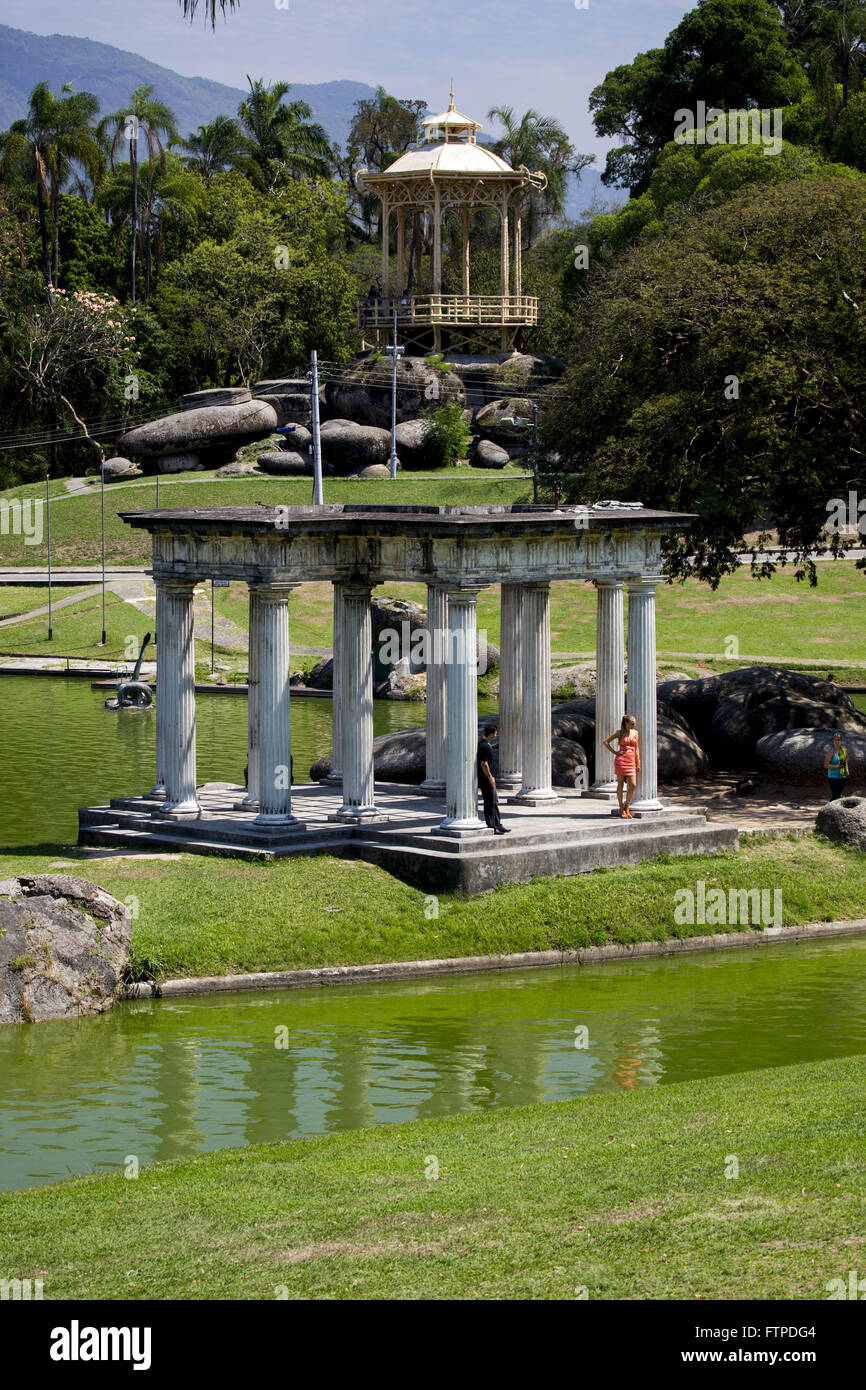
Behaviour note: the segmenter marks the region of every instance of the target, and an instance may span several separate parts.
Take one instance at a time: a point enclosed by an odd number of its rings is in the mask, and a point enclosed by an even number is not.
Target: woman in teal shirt
[[[839,799],[844,793],[845,786],[849,773],[847,751],[844,746],[841,733],[836,732],[833,736],[833,744],[826,754],[824,765],[828,775],[830,791],[830,800]]]

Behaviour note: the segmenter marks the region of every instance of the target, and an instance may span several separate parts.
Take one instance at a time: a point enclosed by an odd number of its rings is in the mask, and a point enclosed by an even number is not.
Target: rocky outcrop
[[[750,667],[697,681],[671,680],[658,686],[659,698],[682,716],[715,765],[742,769],[754,763],[758,741],[784,729],[807,728],[837,729],[853,733],[866,733],[866,719],[857,712],[849,696],[835,684],[801,673],[770,667]]]
[[[322,425],[320,433],[322,457],[337,474],[347,475],[374,464],[386,464],[390,455],[390,434],[388,430],[354,422],[348,419],[332,419]]]
[[[565,368],[562,359],[542,354],[503,353],[492,355],[482,355],[447,353],[444,360],[462,380],[467,394],[467,403],[477,407],[509,394],[522,394],[541,390],[563,374]]]
[[[80,878],[61,874],[23,876],[0,881],[0,1023],[30,1022],[99,1013],[110,1007],[120,991],[122,973],[128,962],[131,937],[131,920],[128,908],[95,885]]]
[[[804,728],[787,729],[761,738],[756,745],[756,759],[759,766],[772,780],[797,785],[827,785],[827,775],[823,764],[827,753],[832,747],[833,732],[832,728]],[[843,739],[849,763],[849,784],[866,784],[866,734],[855,734],[844,732]]]
[[[279,426],[294,424],[305,426],[310,424],[312,411],[311,398],[311,383],[305,378],[285,378],[267,380],[255,383],[253,389],[255,398],[268,404],[275,412]]]
[[[386,464],[372,464],[362,469],[356,474],[348,475],[353,478],[371,479],[372,478],[386,478],[390,477],[390,466]]]
[[[337,376],[330,378],[325,387],[325,398],[330,416],[390,429],[392,410],[392,363],[386,356],[377,359],[374,355],[353,363]],[[397,367],[397,422],[413,420],[420,416],[423,410],[451,401],[466,402],[465,390],[459,377],[454,372],[433,366],[424,358],[407,356],[399,359]]]
[[[568,738],[554,735],[552,739],[552,787],[588,787],[590,779],[589,758],[583,745]]]
[[[866,797],[845,796],[829,803],[819,812],[816,821],[816,828],[819,833],[833,840],[866,852]]]
[[[196,400],[215,393],[205,392],[186,397],[187,406],[179,412],[134,428],[121,438],[120,445],[125,455],[144,460],[149,460],[194,453],[206,456],[206,466],[212,466],[211,459],[218,450],[221,454],[220,463],[230,461],[225,452],[232,454],[241,446],[267,437],[277,426],[277,414],[270,405],[260,400],[253,400],[248,392],[241,392],[247,398],[223,404],[195,404]]]

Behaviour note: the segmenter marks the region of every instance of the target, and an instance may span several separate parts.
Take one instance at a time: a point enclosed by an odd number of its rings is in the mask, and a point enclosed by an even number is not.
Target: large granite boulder
[[[241,446],[265,438],[275,430],[278,424],[276,412],[264,401],[252,399],[246,391],[247,399],[226,404],[192,405],[173,414],[137,427],[124,434],[118,444],[124,453],[135,458],[148,459],[194,453],[200,454],[215,449],[235,451]],[[230,461],[224,455],[219,463]]]
[[[590,760],[586,751],[580,743],[564,737],[554,736],[552,740],[552,786],[557,787],[588,787],[591,779]]]
[[[682,720],[673,710],[661,704],[657,708],[657,764],[659,781],[679,781],[707,775],[709,767],[706,753]],[[552,713],[552,730],[554,737],[564,737],[578,742],[585,752],[590,770],[594,774],[595,724],[595,699],[577,700],[554,706]]]
[[[325,398],[330,416],[390,429],[392,413],[392,363],[388,357],[376,358],[375,354],[350,364],[343,372],[329,379],[325,387]],[[459,377],[452,371],[431,365],[425,358],[405,356],[397,362],[397,421],[401,422],[416,419],[424,410],[453,400],[465,404],[465,390]]]
[[[182,395],[180,407],[181,413],[206,407],[219,407],[243,404],[251,400],[251,393],[247,387],[225,387],[221,388],[210,388]]]
[[[866,798],[857,796],[844,796],[828,803],[818,814],[816,821],[816,830],[828,838],[866,852]]]
[[[141,470],[137,468],[134,462],[128,459],[120,457],[113,457],[104,461],[102,465],[102,473],[107,483],[123,477],[130,478],[141,476]]]
[[[531,439],[533,416],[532,402],[528,398],[508,397],[494,400],[477,411],[473,421],[473,429],[480,437],[506,449],[510,448],[527,447]]]
[[[261,380],[253,385],[253,394],[256,399],[263,401],[273,409],[277,417],[278,425],[296,424],[306,426],[310,424],[312,415],[311,382],[304,377]]]
[[[337,474],[347,475],[374,464],[386,464],[390,455],[390,432],[385,429],[357,423],[347,419],[332,419],[322,425],[320,433],[322,458],[329,463]]]
[[[509,394],[524,394],[541,390],[563,374],[566,367],[560,358],[542,354],[502,353],[490,355],[449,353],[444,354],[446,363],[463,380],[468,404],[477,407]]]
[[[285,437],[284,447],[300,452],[308,452],[312,450],[313,438],[311,430],[300,424],[296,424],[291,433]]]
[[[426,774],[426,731],[422,728],[394,733],[376,738],[373,743],[374,775],[375,780],[409,784],[422,782]],[[328,776],[333,769],[333,758],[329,755],[319,759],[309,770],[312,781],[318,781]]]
[[[436,459],[427,441],[427,431],[426,422],[421,419],[411,419],[398,423],[395,432],[397,454],[402,466],[407,469],[423,469],[435,466]]]
[[[216,460],[210,459],[206,463],[198,453],[188,452],[184,453],[163,455],[153,458],[149,458],[144,461],[144,471],[151,473],[169,474],[193,471],[203,471],[208,465],[213,466]]]
[[[775,781],[800,785],[827,785],[827,773],[824,767],[825,756],[832,746],[834,729],[830,728],[790,728],[765,736],[758,741],[755,750],[757,763],[769,778]],[[866,784],[866,734],[843,732],[843,743],[847,752],[849,767],[849,783]]]
[[[507,449],[487,439],[478,439],[471,452],[469,461],[474,467],[492,469],[502,469],[510,462],[510,455]]]
[[[0,881],[0,1023],[33,1022],[51,1018],[77,1017],[101,1012],[110,1007],[120,991],[122,973],[128,962],[132,927],[128,908],[92,883],[71,875],[27,875]]]
[[[268,450],[258,455],[256,461],[258,468],[263,472],[274,475],[297,476],[312,476],[314,471],[313,461],[311,455],[303,455],[292,450]]]
[[[350,477],[363,479],[390,478],[390,468],[388,464],[374,464],[369,465],[362,469],[356,474],[349,475]]]

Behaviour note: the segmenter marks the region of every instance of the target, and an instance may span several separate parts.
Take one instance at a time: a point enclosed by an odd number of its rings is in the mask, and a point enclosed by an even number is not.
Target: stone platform
[[[719,852],[737,848],[739,834],[735,825],[708,821],[702,813],[674,807],[626,822],[612,814],[610,804],[562,789],[557,802],[532,807],[502,798],[501,811],[510,835],[497,837],[485,829],[478,835],[460,841],[438,831],[445,814],[445,800],[398,784],[376,784],[376,804],[387,821],[365,826],[335,824],[329,819],[342,805],[341,789],[312,784],[293,787],[292,812],[303,825],[300,829],[255,826],[255,814],[234,809],[245,790],[227,783],[211,783],[199,789],[200,818],[175,822],[159,816],[161,802],[147,797],[117,798],[107,806],[81,809],[79,813],[79,843],[83,846],[220,854],[244,858],[328,854],[375,863],[414,886],[434,890],[454,890],[474,894],[504,883],[523,883],[538,875],[573,875],[604,867],[633,865],[656,856]]]

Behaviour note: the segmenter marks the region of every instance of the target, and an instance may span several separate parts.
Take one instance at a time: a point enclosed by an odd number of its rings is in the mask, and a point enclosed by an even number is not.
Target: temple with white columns
[[[635,507],[336,505],[317,506],[166,509],[122,514],[128,525],[150,531],[157,602],[156,780],[151,790],[80,811],[81,844],[153,843],[202,852],[279,855],[328,852],[370,859],[421,885],[473,891],[546,873],[576,873],[607,864],[633,863],[658,853],[691,853],[736,845],[736,830],[689,811],[666,809],[657,796],[655,594],[660,577],[662,536],[685,529],[690,517]],[[249,586],[248,789],[196,785],[194,589],[207,579],[243,581]],[[422,581],[428,589],[426,777],[419,787],[375,784],[373,763],[373,662],[370,599],[377,584]],[[597,709],[594,783],[587,788],[553,788],[551,764],[550,585],[577,579],[594,584],[597,595]],[[291,784],[290,596],[299,583],[326,580],[334,585],[334,769],[325,784]],[[499,787],[512,837],[496,839],[479,817],[476,764],[478,738],[476,612],[479,592],[501,585]],[[643,749],[632,822],[612,818],[613,765],[603,742],[627,710],[636,717]],[[628,690],[624,683],[624,594],[628,594]]]

